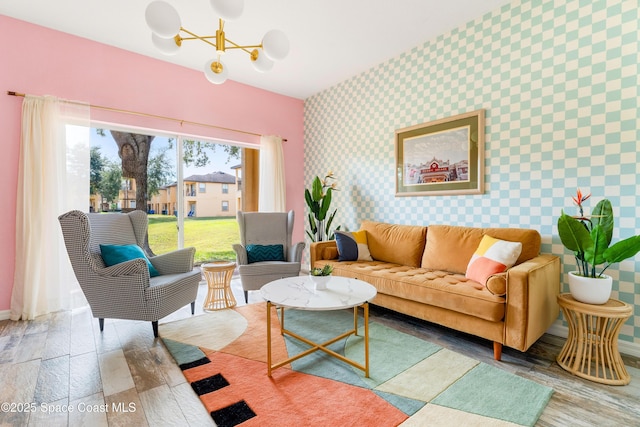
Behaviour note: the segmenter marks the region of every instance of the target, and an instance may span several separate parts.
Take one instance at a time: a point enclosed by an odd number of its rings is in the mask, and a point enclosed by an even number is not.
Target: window
[[[156,254],[162,254],[181,247],[197,246],[195,263],[219,257],[223,259],[228,256],[228,247],[217,248],[218,243],[213,242],[211,247],[200,247],[196,244],[198,235],[192,231],[203,223],[193,221],[195,216],[211,221],[234,214],[237,206],[241,206],[243,202],[238,192],[228,187],[235,185],[233,174],[255,177],[250,183],[256,188],[255,194],[251,190],[243,195],[247,198],[247,210],[257,210],[257,194],[258,150],[230,145],[217,140],[193,140],[182,135],[175,135],[152,131],[143,134],[137,133],[137,129],[114,125],[114,128],[91,128],[91,174],[93,189],[86,199],[95,211],[130,210],[144,206],[146,211],[165,216],[161,222],[150,221],[148,229],[150,246]],[[127,142],[127,134],[140,136],[140,140],[147,143],[148,152],[135,151],[143,156],[135,161],[147,160],[147,177],[146,196],[144,202],[136,190],[137,184],[134,177],[122,177],[122,160],[119,156],[119,147]],[[230,180],[211,184],[202,178],[212,171],[221,171]],[[248,173],[243,173],[245,151],[251,154]],[[109,180],[97,181],[94,175]],[[177,152],[184,149],[182,159]],[[172,221],[177,225],[166,227]],[[229,166],[231,160],[237,165]]]
[[[224,194],[228,194],[229,192],[229,185],[227,184],[222,184],[222,193]]]

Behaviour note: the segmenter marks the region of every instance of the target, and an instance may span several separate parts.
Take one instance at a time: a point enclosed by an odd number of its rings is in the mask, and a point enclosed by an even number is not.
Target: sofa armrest
[[[559,315],[559,307],[557,301],[557,296],[560,291],[560,259],[556,255],[542,254],[509,269],[507,276],[505,325],[504,343],[508,346],[525,352],[557,319]]]
[[[153,266],[157,269],[160,274],[169,274],[184,273],[193,270],[195,251],[195,247],[187,247],[153,257],[148,258]]]
[[[91,271],[102,278],[110,278],[144,276],[145,274],[149,277],[149,270],[146,261],[140,258],[130,260],[110,266],[106,267],[95,266],[97,267]]]
[[[328,240],[330,241],[313,242],[310,246],[310,268],[314,268],[316,260],[317,261],[325,260],[324,255],[325,257],[325,249],[333,248],[337,251],[337,245],[335,240]]]
[[[247,265],[248,263],[248,256],[246,250],[244,246],[240,244],[233,244],[232,247],[236,254],[236,261],[237,265]]]
[[[305,243],[303,242],[298,242],[290,248],[289,249],[289,253],[287,257],[287,261],[290,262],[301,262],[302,256],[303,251],[305,247]]]

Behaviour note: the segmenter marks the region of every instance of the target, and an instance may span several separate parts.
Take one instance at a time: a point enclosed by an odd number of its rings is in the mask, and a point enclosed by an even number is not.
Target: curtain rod
[[[196,122],[158,115],[114,108],[89,104],[90,107],[102,110],[134,115],[142,116],[177,122],[181,125],[188,124],[212,128],[239,133],[261,137],[262,135],[257,133],[219,126],[203,123]],[[25,94],[13,91],[7,91],[7,95],[21,97],[25,97]],[[286,143],[287,139],[284,138],[281,140]],[[68,101],[74,103],[76,102],[70,101]]]

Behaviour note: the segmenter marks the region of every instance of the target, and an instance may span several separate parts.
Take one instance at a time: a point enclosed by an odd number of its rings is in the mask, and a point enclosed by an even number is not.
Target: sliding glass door
[[[91,161],[90,210],[96,212],[126,212],[136,209],[145,210],[149,216],[148,248],[152,253],[161,254],[183,247],[196,247],[196,264],[216,259],[236,259],[231,245],[240,241],[235,213],[242,209],[244,192],[253,200],[253,191],[243,191],[243,166],[246,162],[243,153],[250,153],[248,164],[255,165],[256,150],[244,149],[218,141],[191,139],[176,135],[142,133],[138,130],[109,128],[105,126],[91,128]]]
[[[182,158],[184,206],[184,247],[192,246],[196,248],[196,262],[206,262],[212,260],[235,260],[235,254],[232,249],[232,245],[239,242],[239,236],[236,215],[237,210],[241,209],[241,192],[239,186],[241,175],[241,148],[226,144],[220,141],[184,138],[182,142]]]

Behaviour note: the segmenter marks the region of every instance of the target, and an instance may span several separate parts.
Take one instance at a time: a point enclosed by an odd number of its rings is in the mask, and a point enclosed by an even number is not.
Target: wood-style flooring
[[[154,340],[150,322],[142,322],[106,319],[104,332],[100,333],[97,319],[92,318],[89,308],[44,315],[34,321],[0,321],[0,328],[0,418],[0,426],[208,426],[215,425],[159,338]],[[607,386],[575,377],[559,367],[555,360],[564,342],[563,338],[545,334],[526,354],[504,347],[502,362],[495,362],[490,342],[372,306],[371,313],[372,319],[476,359],[553,388],[556,392],[538,421],[538,426],[640,426],[640,359],[623,357],[632,380],[629,386]],[[160,335],[163,323],[192,316],[188,306],[160,321]],[[244,301],[238,278],[234,277],[232,287],[238,303],[243,305]],[[201,313],[207,285],[201,283],[195,314]],[[250,303],[261,302],[259,292],[250,292]]]

